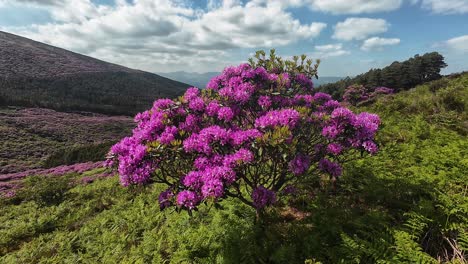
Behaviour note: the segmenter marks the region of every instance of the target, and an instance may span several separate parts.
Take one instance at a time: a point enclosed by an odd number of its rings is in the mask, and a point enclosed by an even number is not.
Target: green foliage
[[[254,57],[249,59],[249,64],[254,68],[261,67],[265,68],[268,72],[286,72],[290,74],[293,73],[302,73],[312,77],[318,78],[317,74],[320,63],[320,59],[317,59],[315,65],[312,59],[307,59],[307,56],[304,54],[300,56],[293,56],[292,60],[285,60],[280,57],[276,56],[275,49],[271,49],[268,58],[264,50],[257,51]]]
[[[430,92],[435,92],[439,90],[440,89],[445,88],[448,84],[449,83],[447,79],[448,78],[443,78],[432,82],[429,84],[428,84]]]
[[[104,159],[110,148],[115,142],[104,142],[106,143],[88,145],[82,146],[78,146],[65,148],[57,151],[46,159],[42,165],[46,168],[50,168],[62,165],[68,165],[77,163],[81,163],[91,161],[100,161]]]
[[[364,192],[369,197],[363,201],[369,208],[374,204],[379,204],[387,215],[394,220],[379,222],[385,226],[382,230],[367,230],[359,229],[359,233],[347,234],[343,237],[344,246],[348,261],[363,263],[435,263],[442,262],[463,263],[467,257],[467,251],[463,247],[463,242],[468,229],[468,199],[467,194],[468,170],[466,130],[461,129],[466,119],[466,113],[453,111],[452,102],[444,100],[444,93],[452,94],[456,91],[458,100],[465,102],[468,97],[466,86],[468,75],[449,81],[448,86],[438,90],[435,95],[430,90],[431,85],[417,87],[416,89],[382,99],[368,108],[378,112],[383,118],[385,127],[379,137],[384,151],[366,163],[361,162],[355,163],[353,171],[347,177],[355,177],[366,174],[367,181],[382,180],[381,188]],[[454,127],[433,118],[433,115],[445,115],[450,112],[456,120],[465,120],[456,122]],[[362,186],[378,186],[368,183]],[[365,173],[354,174],[364,169]],[[390,250],[381,250],[379,246]]]
[[[24,182],[25,188],[18,194],[17,198],[22,198],[23,200],[30,201],[28,200],[34,201],[40,206],[46,206],[60,203],[64,200],[66,192],[71,188],[70,175],[65,176],[59,176],[61,177],[53,176],[48,177],[44,176],[33,176],[27,177]]]

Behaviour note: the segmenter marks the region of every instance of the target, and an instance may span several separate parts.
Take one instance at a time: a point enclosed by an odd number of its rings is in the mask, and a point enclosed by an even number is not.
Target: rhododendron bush
[[[352,105],[357,105],[360,103],[368,101],[374,99],[379,95],[392,94],[394,93],[394,90],[390,88],[384,87],[380,87],[366,88],[365,86],[361,85],[352,85],[348,87],[347,87],[343,95],[343,101]]]
[[[373,140],[380,123],[378,115],[367,113],[355,114],[332,99],[330,95],[314,91],[311,79],[316,73],[318,64],[313,65],[311,60],[306,60],[305,56],[288,61],[275,56],[273,51],[269,58],[262,52],[257,52],[256,59],[236,67],[229,67],[209,82],[206,89],[189,88],[183,96],[177,100],[161,99],[155,101],[153,107],[135,117],[137,125],[132,136],[123,139],[111,149],[108,164],[117,168],[123,186],[159,183],[167,184],[168,189],[160,194],[159,201],[161,208],[174,207],[179,209],[194,210],[202,203],[216,203],[227,197],[234,197],[260,211],[276,202],[280,196],[289,193],[294,188],[324,175],[335,179],[342,174],[342,164],[352,151],[359,153],[367,152],[373,154],[377,152],[377,145]]]

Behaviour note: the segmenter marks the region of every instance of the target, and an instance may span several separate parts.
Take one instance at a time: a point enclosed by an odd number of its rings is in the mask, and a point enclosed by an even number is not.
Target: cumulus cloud
[[[367,51],[378,50],[382,50],[384,46],[396,45],[400,43],[400,39],[396,38],[389,38],[371,37],[373,38],[366,39],[363,43],[361,47],[362,50]]]
[[[266,48],[286,45],[301,40],[314,39],[327,25],[319,22],[302,23],[286,10],[287,6],[270,1],[252,1],[245,4],[237,0],[209,1],[206,9],[197,9],[182,1],[158,0],[136,0],[132,1],[118,0],[114,6],[96,4],[88,0],[44,0],[55,21],[47,24],[37,25],[27,28],[12,28],[8,31],[61,47],[132,67],[148,70],[166,71],[183,69],[193,71],[196,66],[198,71],[205,66],[207,70],[212,70],[216,63],[225,65],[231,59],[230,54],[233,49],[244,48]],[[42,2],[38,0],[21,0],[27,1]]]
[[[403,0],[309,0],[311,9],[318,11],[321,11],[334,14],[353,14],[372,13],[379,12],[392,11],[398,9],[402,4]]]
[[[257,5],[272,5],[281,6],[282,8],[293,7],[301,7],[306,6],[313,10],[318,11],[335,14],[354,14],[371,13],[392,11],[401,7],[403,0],[291,0],[287,1],[281,0],[251,0],[250,3]],[[2,2],[31,3],[41,5],[52,5],[63,6],[64,2],[68,2],[70,0],[0,0],[0,4]],[[238,0],[229,0],[225,1],[217,0],[207,0],[207,9],[216,9],[223,6],[228,7],[237,5],[242,2]],[[115,2],[124,2],[127,0],[115,0]],[[452,1],[464,1],[462,0],[449,0]],[[420,1],[418,0],[409,0],[412,1]]]
[[[434,13],[441,14],[463,14],[468,13],[468,1],[466,0],[422,0],[421,3],[422,7],[426,9],[430,10]]]
[[[322,58],[335,57],[350,54],[350,52],[346,50],[343,49],[343,45],[340,43],[336,44],[319,45],[315,46],[315,51],[312,55],[313,57]]]
[[[334,30],[333,38],[336,39],[348,41],[355,40],[361,40],[365,39],[369,36],[379,34],[387,31],[390,25],[383,19],[361,18],[351,17],[353,18],[347,18],[344,22],[339,22],[335,25]]]
[[[25,3],[33,3],[41,5],[61,5],[63,1],[57,0],[19,0],[13,1],[9,0],[12,2]]]
[[[457,37],[447,40],[445,43],[445,44],[448,48],[457,52],[466,53],[468,53],[468,35],[465,35]]]
[[[253,2],[260,3],[268,3],[285,7],[301,7],[305,6],[312,10],[317,11],[334,14],[356,14],[371,13],[392,11],[397,9],[401,7],[403,0],[293,0],[289,1],[279,0],[253,0]]]

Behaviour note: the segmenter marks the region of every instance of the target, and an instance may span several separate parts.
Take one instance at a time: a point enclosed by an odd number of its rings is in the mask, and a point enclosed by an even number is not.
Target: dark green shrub
[[[464,96],[463,91],[463,89],[468,89],[465,87],[458,86],[454,87],[450,87],[449,89],[445,89],[439,93],[441,100],[443,104],[444,108],[450,111],[456,111],[460,113],[464,112],[466,108],[465,106],[467,103],[466,99],[467,100],[466,96]]]
[[[82,163],[90,161],[97,161],[104,160],[106,155],[110,148],[115,142],[107,142],[103,143],[90,145],[80,146],[71,147],[59,150],[47,158],[44,162],[44,167],[50,168],[62,165],[69,165],[77,163]]]
[[[27,178],[24,182],[24,187],[22,191],[20,191],[18,195],[25,200],[30,200],[35,201],[38,205],[43,206],[56,205],[61,203],[65,199],[66,193],[72,186],[70,179],[73,175],[68,175],[64,176],[32,176]]]
[[[429,90],[434,93],[439,90],[448,86],[449,82],[448,79],[444,78],[441,79],[433,81],[428,84]]]

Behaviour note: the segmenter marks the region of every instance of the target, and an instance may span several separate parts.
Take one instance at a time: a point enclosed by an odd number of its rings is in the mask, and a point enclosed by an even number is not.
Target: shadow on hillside
[[[369,170],[356,168],[351,174],[342,179],[335,192],[330,189],[318,191],[314,190],[315,196],[311,198],[298,197],[292,201],[292,207],[310,216],[300,219],[294,219],[290,214],[286,216],[280,212],[276,212],[267,220],[268,224],[264,227],[253,224],[247,227],[231,223],[227,225],[222,253],[225,263],[303,263],[307,259],[313,259],[327,263],[337,263],[342,260],[342,256],[349,256],[348,248],[343,243],[343,235],[363,239],[376,240],[375,234],[387,235],[388,228],[402,223],[404,219],[404,214],[414,208],[419,201],[430,198],[430,192],[435,188],[430,184],[415,184],[403,179],[379,179]]]

